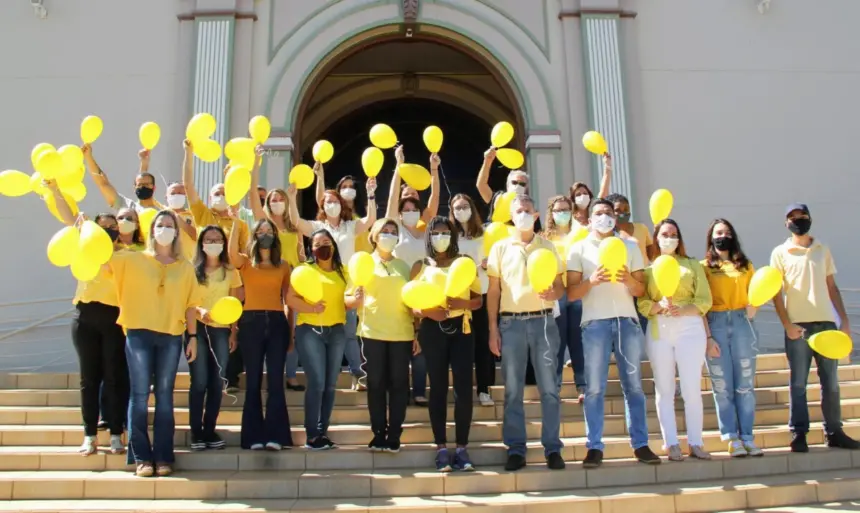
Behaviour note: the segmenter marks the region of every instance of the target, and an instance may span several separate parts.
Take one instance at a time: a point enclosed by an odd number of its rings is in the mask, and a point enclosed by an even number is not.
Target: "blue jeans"
[[[147,462],[172,464],[175,460],[174,453],[174,437],[175,429],[173,395],[175,382],[180,356],[182,352],[182,337],[140,329],[132,329],[127,332],[126,347],[125,352],[128,365],[131,391],[128,413],[128,435],[129,445],[127,455],[127,464]],[[149,395],[153,374],[155,378],[155,411],[153,427],[154,434],[153,443],[150,443],[147,420]]]
[[[218,328],[205,325],[197,321],[197,329],[198,339],[196,359],[189,364],[191,385],[189,393],[189,422],[192,434],[201,437],[214,433],[221,405],[223,389],[226,384],[226,368],[229,357],[229,344],[230,328]]]
[[[710,377],[722,441],[737,440],[752,442],[756,404],[754,381],[756,369],[756,352],[755,343],[757,336],[752,327],[752,321],[748,320],[745,308],[731,311],[710,312],[707,316],[711,334],[720,349],[720,356],[716,358],[708,357],[706,361]]]
[[[344,351],[344,355],[347,361],[351,375],[362,377],[367,374],[361,369],[362,361],[361,349],[359,345],[357,334],[358,321],[356,310],[347,310],[346,315],[345,331],[346,341]]]
[[[792,340],[785,336],[785,347],[790,370],[790,411],[789,428],[794,433],[807,433],[809,429],[809,417],[806,392],[812,357],[816,360],[817,370],[821,386],[821,406],[824,419],[824,429],[827,434],[831,434],[842,429],[838,367],[838,360],[827,358],[813,351],[807,341],[813,335],[823,331],[836,329],[835,323],[830,322],[795,323],[805,329],[804,338]]]
[[[295,379],[297,376],[297,372],[299,361],[299,355],[297,351],[287,352],[286,361],[286,379]]]
[[[582,333],[585,368],[586,391],[584,401],[584,414],[586,422],[586,448],[591,449],[603,450],[604,407],[606,386],[611,352],[615,352],[624,399],[627,428],[630,434],[631,444],[634,450],[648,445],[648,434],[646,414],[646,399],[642,388],[640,364],[644,352],[644,335],[636,319],[626,317],[594,320],[582,324]]]
[[[508,454],[525,456],[527,438],[523,402],[527,363],[531,357],[541,401],[541,415],[542,419],[541,440],[545,454],[560,453],[563,447],[560,437],[560,404],[556,373],[557,364],[556,359],[560,342],[558,329],[551,316],[526,319],[519,319],[512,317],[501,317],[499,324],[501,339],[502,363],[502,372],[505,378],[505,397],[503,423],[503,440],[508,449]]]
[[[334,405],[336,387],[347,339],[343,323],[328,327],[320,327],[303,324],[296,327],[296,338],[297,350],[301,357],[307,380],[307,387],[304,400],[305,426],[308,442],[322,435],[326,435]]]
[[[580,300],[569,302],[565,293],[559,301],[560,316],[555,319],[560,335],[561,340],[557,357],[557,375],[559,388],[561,384],[565,360],[565,350],[569,352],[574,374],[574,381],[577,388],[585,386],[584,361],[581,330],[580,326],[582,315],[582,304]]]

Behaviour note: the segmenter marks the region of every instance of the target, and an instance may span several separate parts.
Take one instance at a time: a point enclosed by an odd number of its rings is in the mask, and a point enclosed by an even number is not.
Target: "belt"
[[[553,313],[553,309],[546,309],[544,310],[529,312],[513,313],[515,312],[501,312],[500,315],[502,318],[521,319],[519,320],[534,318],[545,317]]]

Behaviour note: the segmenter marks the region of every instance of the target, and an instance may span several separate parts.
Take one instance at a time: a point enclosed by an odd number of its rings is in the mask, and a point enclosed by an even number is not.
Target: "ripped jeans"
[[[753,432],[756,403],[754,384],[757,349],[755,345],[757,338],[752,322],[747,320],[745,308],[731,311],[711,312],[707,316],[711,333],[720,349],[720,356],[716,358],[707,358],[707,366],[709,371],[718,418],[719,429],[723,441],[734,440],[753,441]]]

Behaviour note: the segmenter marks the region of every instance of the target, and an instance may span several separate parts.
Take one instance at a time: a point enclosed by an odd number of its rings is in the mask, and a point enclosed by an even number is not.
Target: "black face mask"
[[[617,224],[624,224],[629,222],[631,218],[631,214],[629,213],[621,213],[617,214]]]
[[[105,232],[108,234],[111,239],[111,240],[115,242],[118,238],[120,234],[119,230],[115,228],[104,228]]]
[[[331,246],[320,246],[312,250],[315,258],[319,261],[327,261],[332,258],[333,251]]]
[[[800,236],[804,235],[808,233],[811,227],[811,219],[805,218],[798,218],[790,221],[789,222],[788,228],[790,232],[796,235]]]
[[[735,249],[735,240],[731,237],[717,237],[713,239],[713,244],[716,249],[720,251],[730,251]]]
[[[143,200],[148,200],[152,198],[154,192],[152,188],[146,187],[137,187],[135,190],[135,194],[138,199]]]
[[[274,236],[270,234],[262,234],[257,237],[258,245],[259,243],[260,248],[265,249],[269,249],[273,246],[274,240]]]

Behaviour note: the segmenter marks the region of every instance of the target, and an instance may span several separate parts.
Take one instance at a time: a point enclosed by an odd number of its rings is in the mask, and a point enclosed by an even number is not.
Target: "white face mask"
[[[591,223],[595,230],[602,234],[607,234],[613,231],[615,224],[615,219],[611,216],[607,214],[600,214],[593,217]]]
[[[215,210],[222,211],[227,210],[228,206],[226,199],[222,194],[218,196],[212,196],[210,203],[211,208]]]
[[[332,217],[338,217],[341,212],[341,207],[340,203],[326,202],[324,205],[324,210],[327,216]]]
[[[521,185],[516,185],[512,187],[511,186],[510,191],[514,192],[519,195],[527,193],[526,192],[526,187]]]
[[[670,254],[674,253],[677,248],[679,244],[679,239],[677,238],[664,237],[660,236],[658,239],[658,244],[663,254]]]
[[[519,231],[524,232],[528,232],[534,229],[535,218],[533,214],[526,212],[521,212],[513,215],[513,222],[515,226]]]
[[[175,194],[171,195],[168,195],[167,198],[168,207],[172,209],[180,209],[184,207],[186,200],[186,196],[181,194]]]
[[[398,242],[398,237],[395,235],[387,233],[379,233],[377,240],[377,247],[382,250],[386,252],[391,252],[396,246]]]
[[[174,241],[176,234],[176,229],[169,227],[162,227],[156,226],[154,229],[154,237],[156,242],[160,245],[165,246],[170,245]]]
[[[431,235],[431,244],[434,250],[438,253],[443,253],[447,251],[450,246],[451,236],[450,234],[440,234],[436,235]]]
[[[416,211],[407,211],[405,212],[401,212],[401,219],[403,224],[409,227],[413,227],[417,225],[417,224],[420,219],[420,212]]]
[[[286,207],[285,202],[281,201],[272,201],[269,206],[272,213],[277,216],[281,216],[285,213]]]
[[[203,252],[208,256],[212,257],[216,257],[220,256],[223,250],[224,245],[221,243],[211,243],[207,244],[203,244]]]
[[[137,229],[137,225],[133,222],[128,220],[123,219],[118,221],[118,228],[120,233],[125,235],[133,233]]]
[[[461,223],[466,223],[471,219],[472,213],[471,208],[467,208],[460,210],[454,210],[454,216],[457,221]]]
[[[340,194],[342,198],[348,201],[351,201],[355,199],[357,194],[355,189],[351,188],[344,188],[340,190]]]
[[[577,207],[583,208],[587,208],[591,201],[590,195],[586,194],[582,194],[575,196],[574,201]]]

